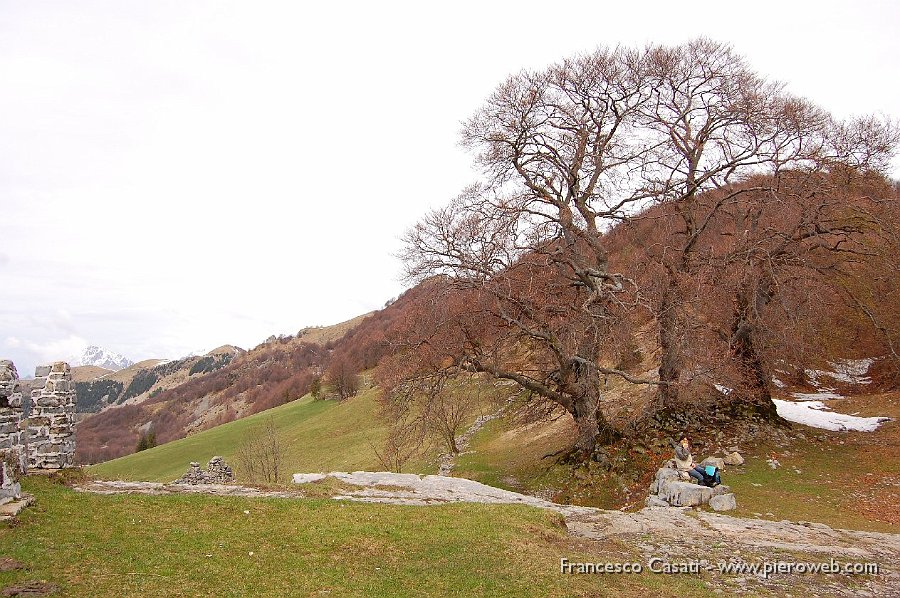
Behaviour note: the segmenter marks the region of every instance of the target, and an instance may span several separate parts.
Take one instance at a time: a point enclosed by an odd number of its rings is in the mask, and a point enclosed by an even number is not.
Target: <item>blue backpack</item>
[[[703,484],[708,487],[714,487],[721,484],[720,474],[718,468],[714,466],[708,465],[704,467],[703,478]]]

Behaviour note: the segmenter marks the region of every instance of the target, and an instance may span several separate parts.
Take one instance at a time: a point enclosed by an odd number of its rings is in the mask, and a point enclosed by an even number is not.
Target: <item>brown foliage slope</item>
[[[210,427],[275,406],[302,396],[327,356],[327,351],[317,345],[283,339],[262,346],[236,359],[224,368],[210,373],[191,376],[184,383],[159,393],[139,404],[113,407],[83,421],[76,427],[78,459],[83,462],[100,462],[132,452],[138,440],[141,426],[153,427],[159,443],[183,437],[191,431]]]
[[[877,366],[884,386],[896,385],[897,341],[900,336],[900,307],[889,299],[900,293],[898,267],[900,218],[895,191],[881,181],[861,181],[840,200],[829,204],[834,216],[850,220],[865,213],[866,232],[841,245],[849,252],[829,252],[800,245],[775,260],[775,242],[804,206],[748,194],[715,218],[688,276],[679,281],[688,316],[680,329],[687,373],[684,381],[686,400],[724,400],[712,389],[715,382],[736,390],[731,399],[754,392],[740,360],[735,360],[732,340],[741,292],[775,281],[778,288],[753,316],[760,363],[768,377],[789,365],[797,369],[818,365],[825,359],[883,355]],[[455,288],[442,278],[433,278],[409,290],[385,308],[372,313],[338,339],[320,345],[289,337],[262,345],[217,372],[195,377],[138,405],[110,409],[79,424],[77,449],[83,462],[97,462],[132,452],[139,437],[138,427],[151,423],[161,443],[301,397],[312,381],[337,359],[358,372],[379,365],[378,382],[388,387],[417,368],[442,366],[458,358],[462,344],[477,342],[526,373],[547,369],[547,356],[512,337],[486,315],[485,297]],[[638,307],[615,314],[609,343],[602,348],[601,359],[608,365],[641,375],[658,365],[658,337],[654,332],[662,272],[660,254],[666,236],[679,233],[668,229],[667,211],[675,208],[661,204],[607,233],[612,269],[636,280]],[[511,284],[530,284],[534,301],[553,314],[557,303],[570,300],[569,292],[537,258],[527,258],[507,275]],[[738,215],[756,213],[756,234],[748,236]],[[572,322],[571,341],[578,342],[578,322]],[[750,247],[765,259],[747,258]]]
[[[80,461],[86,463],[100,462],[132,453],[139,439],[141,426],[154,428],[158,442],[163,443],[297,399],[306,393],[312,380],[322,375],[332,361],[341,360],[357,371],[374,367],[383,356],[391,352],[397,337],[398,323],[408,317],[410,302],[422,292],[413,288],[387,307],[364,318],[337,340],[330,340],[323,345],[306,341],[315,334],[304,334],[297,338],[285,337],[266,343],[237,358],[224,368],[211,373],[192,375],[183,383],[154,395],[139,404],[113,407],[84,420],[77,427],[77,453]]]
[[[898,210],[896,191],[878,175],[857,175],[848,179],[836,172],[826,181],[783,175],[778,195],[750,190],[755,187],[771,187],[771,181],[744,181],[745,192],[716,214],[679,278],[677,291],[683,305],[677,337],[687,375],[682,381],[689,401],[708,394],[714,382],[736,389],[733,399],[761,393],[768,399],[771,375],[789,366],[800,370],[840,358],[881,357],[876,367],[885,374],[883,382],[889,386],[896,381],[889,371],[898,369],[896,339],[900,338],[900,309],[889,298],[899,293],[897,224]],[[669,239],[682,234],[669,216],[678,205],[659,205],[612,231],[609,236],[613,265],[636,280],[646,309],[633,311],[618,325],[620,338],[626,338],[643,325],[654,324],[661,304]],[[704,195],[695,207],[697,219],[704,218],[710,206],[739,186]],[[645,349],[658,351],[658,338]]]

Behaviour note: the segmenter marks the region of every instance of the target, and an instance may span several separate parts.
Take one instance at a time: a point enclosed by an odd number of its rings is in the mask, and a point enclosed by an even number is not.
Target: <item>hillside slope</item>
[[[277,429],[279,441],[284,449],[283,472],[376,469],[379,464],[370,446],[383,441],[387,427],[374,416],[376,390],[369,390],[344,401],[317,401],[308,396],[281,406],[228,423],[137,453],[90,467],[91,475],[114,479],[158,481],[172,481],[184,473],[191,461],[206,463],[213,455],[221,455],[236,467],[236,456],[244,439],[271,421]]]

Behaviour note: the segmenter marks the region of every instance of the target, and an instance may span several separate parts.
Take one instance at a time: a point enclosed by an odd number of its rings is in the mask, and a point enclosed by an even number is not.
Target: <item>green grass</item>
[[[872,513],[859,508],[868,497],[864,494],[871,481],[900,476],[900,465],[895,457],[886,456],[875,464],[865,463],[873,456],[870,438],[861,434],[879,435],[879,433],[830,434],[827,443],[810,439],[793,441],[787,448],[764,445],[758,446],[750,453],[744,466],[725,469],[724,482],[732,488],[737,498],[738,508],[732,515],[754,517],[758,514],[767,519],[803,520],[824,523],[834,527],[900,533],[900,525],[884,521],[873,520]],[[774,470],[766,463],[766,456],[775,453],[781,466]],[[882,508],[897,508],[896,504],[886,505]],[[839,445],[840,439],[844,440],[845,445]]]
[[[387,428],[376,416],[375,389],[370,389],[344,401],[315,401],[309,396],[278,407],[137,453],[89,467],[88,475],[100,478],[168,482],[180,477],[187,469],[191,461],[197,461],[204,465],[213,455],[220,455],[235,468],[239,480],[242,474],[234,458],[245,437],[262,427],[270,417],[275,424],[284,453],[282,467],[285,480],[290,473],[341,470],[381,469],[370,445],[382,443]]]
[[[559,515],[522,506],[472,505],[410,507],[339,502],[325,499],[254,499],[192,495],[97,495],[75,492],[44,479],[27,478],[23,487],[37,497],[36,504],[22,513],[16,526],[0,525],[0,554],[26,563],[27,569],[0,574],[0,587],[29,580],[44,580],[59,585],[64,596],[454,596],[647,596],[710,595],[697,577],[649,575],[565,576],[558,573],[560,558],[595,561],[610,557],[595,545],[577,543],[559,526]]]

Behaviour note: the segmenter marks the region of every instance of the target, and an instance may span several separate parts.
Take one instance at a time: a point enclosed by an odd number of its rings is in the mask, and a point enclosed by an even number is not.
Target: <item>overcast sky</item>
[[[251,348],[271,334],[294,333],[303,326],[338,322],[378,307],[402,290],[397,259],[398,237],[428,209],[444,203],[472,179],[471,160],[456,144],[459,125],[507,75],[605,44],[677,43],[701,34],[732,43],[762,74],[785,81],[792,92],[808,97],[839,116],[873,112],[900,116],[899,2],[748,2],[729,10],[724,2],[503,2],[321,2],[81,1],[0,1],[0,358],[13,358],[22,376],[32,375],[35,364],[76,355],[85,344],[98,344],[134,359],[171,358],[228,343]]]

